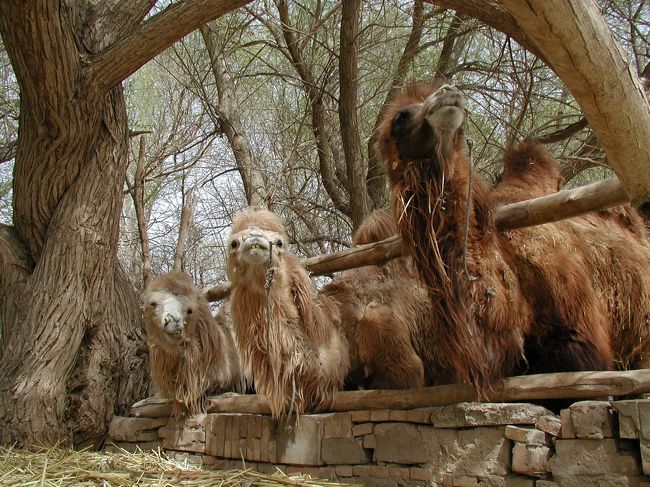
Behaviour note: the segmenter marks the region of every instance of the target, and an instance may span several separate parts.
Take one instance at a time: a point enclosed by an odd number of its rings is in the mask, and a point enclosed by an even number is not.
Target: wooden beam
[[[571,190],[562,190],[558,192],[529,200],[503,206],[498,209],[495,217],[497,226],[501,230],[508,230],[547,223],[577,216],[594,211],[602,210],[629,202],[626,192],[617,178],[614,177],[606,180],[590,184]]]
[[[497,226],[500,230],[509,230],[556,221],[581,215],[588,212],[601,210],[629,202],[628,198],[622,186],[616,177],[570,190],[566,190],[525,201],[502,206],[497,209],[495,218]],[[367,265],[378,265],[401,255],[401,241],[397,235],[385,240],[303,260],[303,264],[310,273],[315,276],[338,272]],[[206,296],[209,301],[217,301],[227,297],[230,291],[230,283],[226,282],[206,290]]]
[[[650,392],[650,369],[624,371],[569,372],[510,377],[495,383],[487,399],[479,402],[514,402],[556,399],[584,399],[608,396],[619,396],[638,395]],[[449,405],[461,402],[478,402],[478,397],[474,387],[468,384],[451,384],[408,390],[383,390],[341,391],[336,394],[331,411],[343,411],[389,409],[413,409],[417,408]],[[208,398],[206,412],[215,413],[270,414],[270,408],[260,396],[253,394],[243,395],[229,393]],[[151,398],[135,404],[131,411],[131,416],[153,418],[168,415],[171,410],[171,401]]]

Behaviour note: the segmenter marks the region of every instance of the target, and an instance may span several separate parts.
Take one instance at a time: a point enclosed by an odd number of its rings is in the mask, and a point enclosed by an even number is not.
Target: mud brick
[[[303,475],[301,467],[292,466],[288,466],[286,469],[286,475],[291,477],[292,476],[301,476]]]
[[[301,469],[302,475],[309,476],[313,478],[317,478],[319,475],[319,467],[301,467]]]
[[[182,421],[182,425],[186,427],[193,428],[204,428],[205,422],[207,415],[205,414],[195,414],[197,415],[190,416],[186,418]]]
[[[338,477],[352,477],[353,475],[353,467],[350,465],[337,465],[335,468],[335,472]]]
[[[463,475],[454,475],[452,483],[453,487],[477,487],[478,483],[477,478],[475,477]]]
[[[376,435],[367,435],[363,437],[363,448],[370,449],[375,449],[377,445],[376,439]]]
[[[413,410],[411,411],[407,411],[407,421],[412,423],[423,424],[431,424],[431,418],[432,414],[430,410]]]
[[[650,400],[645,399],[645,400],[638,400],[639,420],[639,437],[645,439],[650,440]]]
[[[538,419],[535,425],[536,429],[544,432],[556,437],[560,436],[561,432],[561,419],[556,416],[552,415],[545,415]]]
[[[184,443],[180,444],[175,442],[171,439],[165,438],[162,442],[162,447],[166,450],[178,450],[187,452],[205,453],[205,443],[191,442]]]
[[[253,446],[254,437],[250,436],[245,439],[245,459],[249,461],[255,461],[254,454],[254,444]]]
[[[352,436],[356,437],[361,436],[369,435],[373,433],[374,423],[360,423],[352,427]]]
[[[276,450],[277,454],[276,463],[313,466],[322,466],[321,446],[323,441],[323,415],[303,415],[290,430],[281,425],[275,430],[273,438],[276,444]]]
[[[351,414],[351,418],[354,423],[362,422],[366,422],[370,421],[371,410],[361,410],[359,411],[352,411]]]
[[[505,437],[514,441],[531,445],[545,445],[546,435],[544,432],[537,429],[523,428],[509,425],[505,427]]]
[[[353,475],[356,477],[369,477],[370,467],[371,466],[365,465],[360,465],[358,466],[356,465],[352,467]]]
[[[639,410],[639,400],[625,400],[621,401],[616,401],[612,403],[612,407],[617,411],[618,415],[619,433],[619,437],[625,439],[635,439],[639,438],[640,421]]]
[[[373,465],[369,467],[369,475],[370,477],[381,478],[388,478],[389,476],[389,468],[385,466]]]
[[[205,419],[206,442],[206,454],[219,457],[223,457],[225,434],[225,417],[217,414],[211,414]]]
[[[576,438],[575,432],[572,421],[570,409],[563,409],[560,411],[561,425],[561,439],[571,439]]]
[[[410,472],[408,467],[390,467],[389,470],[389,478],[409,479],[410,477]]]
[[[335,467],[325,466],[323,467],[319,467],[317,476],[322,479],[332,480],[336,478]]]
[[[227,458],[231,458],[233,451],[233,441],[232,436],[233,424],[235,419],[233,415],[227,415],[226,418],[224,428],[224,451],[223,456]]]
[[[210,455],[203,455],[203,465],[211,467],[217,469],[227,469],[228,460],[220,458],[215,457]]]
[[[408,421],[408,411],[406,410],[390,410],[389,413],[389,420],[391,421],[400,422],[404,422]]]
[[[611,438],[613,435],[613,416],[610,403],[605,401],[580,401],[571,405],[569,408],[574,429],[577,438],[596,439]]]
[[[239,438],[246,438],[248,435],[248,431],[250,416],[246,415],[241,415],[237,418],[239,425]]]
[[[642,468],[644,475],[650,475],[650,440],[642,439],[639,440],[642,465]]]
[[[390,414],[390,410],[372,410],[370,416],[370,421],[373,422],[384,422],[389,421]]]
[[[253,460],[258,462],[262,461],[261,444],[261,438],[254,438],[253,441]]]
[[[272,458],[270,455],[270,446],[271,428],[272,426],[270,418],[262,418],[262,427],[261,446],[261,450],[260,461],[275,463],[275,457]]]
[[[429,481],[433,480],[433,473],[429,469],[417,467],[409,467],[409,478],[412,480],[418,480]]]
[[[353,436],[352,413],[348,412],[342,413],[332,413],[323,415],[324,439],[337,438],[350,438]]]
[[[246,458],[247,446],[247,439],[245,438],[240,438],[236,458],[248,460],[248,458]]]

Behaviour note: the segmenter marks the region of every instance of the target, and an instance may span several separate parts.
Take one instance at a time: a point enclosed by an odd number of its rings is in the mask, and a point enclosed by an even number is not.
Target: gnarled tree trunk
[[[37,0],[5,0],[0,3],[0,31],[21,90],[21,110],[14,179],[14,228],[0,231],[0,295],[4,296],[0,311],[5,337],[0,375],[0,443],[100,445],[112,415],[146,393],[148,388],[147,359],[138,300],[117,261],[119,218],[122,205],[122,190],[127,167],[128,128],[121,81],[175,40],[244,1],[185,0],[143,22],[143,18],[155,3],[150,0],[119,0],[104,2]]]

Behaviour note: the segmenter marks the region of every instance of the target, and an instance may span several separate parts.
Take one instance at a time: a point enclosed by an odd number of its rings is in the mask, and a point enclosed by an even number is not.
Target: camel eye
[[[154,308],[157,307],[158,303],[156,301],[152,301],[151,303],[150,301],[150,306]]]
[[[236,240],[232,240],[230,244],[231,249],[235,249],[239,246],[239,242]]]
[[[278,248],[282,248],[283,246],[283,241],[280,239],[278,239],[275,243]]]
[[[400,134],[404,132],[405,128],[411,117],[410,111],[399,111],[393,119],[392,128],[392,132],[395,134]]]
[[[187,313],[189,315],[191,315],[193,312],[194,311],[190,308],[188,308]]]

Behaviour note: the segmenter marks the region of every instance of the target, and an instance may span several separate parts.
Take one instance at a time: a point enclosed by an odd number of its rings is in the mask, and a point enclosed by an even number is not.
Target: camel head
[[[148,285],[143,294],[145,327],[149,341],[171,352],[179,348],[186,341],[190,339],[190,331],[187,322],[191,323],[191,314],[197,310],[199,297],[190,277],[186,273],[178,271],[169,273],[153,281]]]
[[[267,270],[280,268],[287,249],[288,239],[283,225],[278,216],[265,209],[253,207],[238,213],[234,218],[230,237],[228,243],[228,272],[232,283],[245,283],[250,286],[255,287],[264,283]]]
[[[411,88],[393,101],[380,128],[379,151],[389,166],[389,171],[399,171],[399,166],[414,160],[432,160],[440,166],[440,172],[449,177],[453,169],[452,152],[456,150],[463,139],[463,124],[466,113],[465,97],[456,87],[445,85],[432,92],[430,87],[419,85]]]

